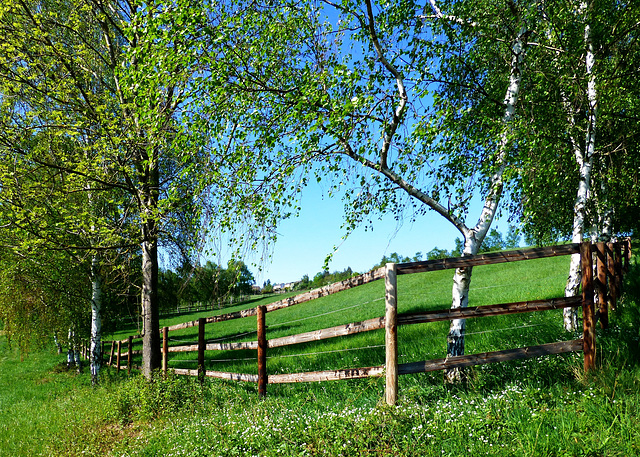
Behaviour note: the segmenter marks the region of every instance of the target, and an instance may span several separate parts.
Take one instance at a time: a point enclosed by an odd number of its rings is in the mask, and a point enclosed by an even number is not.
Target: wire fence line
[[[267,359],[275,359],[284,358],[299,357],[319,355],[329,354],[334,353],[349,352],[362,350],[369,349],[375,349],[384,348],[386,345],[370,345],[368,346],[364,346],[352,348],[346,348],[327,351],[322,351],[302,353],[280,355],[276,356],[268,356]],[[210,359],[209,362],[220,362],[243,361],[253,361],[257,360],[257,357],[250,357],[248,358],[220,359]]]
[[[546,324],[533,324],[527,325],[485,330],[476,332],[466,332],[465,335],[468,336],[491,333],[498,332],[503,332],[527,328],[542,326]],[[256,330],[235,335],[211,339],[207,339],[207,343],[210,343],[233,340],[257,333]],[[383,297],[382,299],[378,299],[341,309],[342,310],[336,310],[310,317],[315,318],[360,306],[385,299]],[[431,336],[426,336],[422,339],[433,340],[442,337],[433,335]],[[184,343],[184,341],[179,339],[170,338],[169,341]],[[277,326],[287,324],[285,323],[280,323],[280,324],[268,326],[272,328]],[[305,318],[297,320],[289,321],[289,323],[301,320],[305,320]]]
[[[437,262],[415,262],[404,264],[391,264],[350,281],[338,283],[271,304],[167,327],[163,328],[163,371],[167,372],[169,352],[198,352],[198,370],[175,369],[178,374],[257,382],[259,396],[265,396],[267,384],[355,379],[386,376],[386,402],[394,405],[397,398],[397,377],[401,375],[453,369],[572,352],[584,352],[584,368],[587,372],[595,367],[595,319],[593,293],[595,285],[608,284],[608,289],[598,288],[598,303],[605,303],[601,295],[615,303],[623,273],[627,271],[631,251],[629,241],[623,246],[585,243],[553,246],[442,260]],[[582,294],[576,297],[558,297],[478,306],[468,309],[423,309],[410,301],[404,306],[413,308],[411,313],[398,314],[398,296],[430,298],[421,293],[398,294],[397,276],[417,273],[574,254],[579,254],[582,262]],[[398,349],[398,330],[406,325],[556,310],[579,307],[583,310],[584,330],[581,338],[564,341],[564,333],[560,341],[539,344],[539,339],[550,332],[535,330],[550,325],[534,318],[500,321],[500,327],[470,324],[465,336],[500,334],[496,339],[506,343],[523,339],[519,347],[398,364],[398,356],[409,359],[442,352],[429,342],[442,338],[443,325],[423,327],[413,334],[414,343],[406,345],[400,355]],[[268,313],[385,278],[385,296],[270,325],[265,325]],[[333,353],[342,354],[356,351],[369,351],[371,359],[363,352],[363,367],[268,375],[267,359],[302,357],[310,358],[300,365],[308,365],[315,357]],[[289,333],[316,325],[300,326],[291,324],[317,319],[386,300],[385,315],[346,324],[280,337],[284,326],[291,326]],[[226,350],[257,350],[257,357],[247,357],[241,352],[240,357],[211,359],[209,363],[257,362],[258,374],[205,371],[205,351],[224,350],[222,357],[231,356]],[[322,347],[304,346],[301,350],[319,349],[314,352],[274,351],[268,356],[269,349],[319,341],[369,331],[376,331],[384,329],[384,344],[378,344],[380,332],[369,338],[359,338],[351,342],[364,346],[326,350]],[[205,345],[205,324],[240,318],[257,316],[257,332],[231,326],[226,332],[207,332],[214,338],[208,341],[233,341],[228,343]],[[170,349],[167,344],[168,332],[198,326],[198,344],[183,344]],[[507,288],[511,286],[488,283],[472,290]],[[333,357],[342,366],[350,360],[358,361],[360,356]],[[371,361],[379,360],[381,348],[386,348],[384,365],[371,366]],[[356,319],[364,314],[359,310],[341,316]],[[601,308],[599,317],[604,329],[608,321],[602,320],[608,310]],[[256,333],[258,341],[237,341]],[[482,337],[472,345],[484,350]],[[370,314],[380,306],[368,306],[366,313]],[[596,284],[593,275],[595,262],[598,278]],[[176,362],[188,364],[193,362],[176,358]],[[120,345],[119,340],[117,362],[120,368]],[[267,340],[269,329],[278,329]],[[327,324],[340,318],[323,319]],[[299,317],[299,313],[289,313],[289,317]],[[522,346],[532,340],[537,341],[532,345]],[[502,293],[495,299],[506,300]],[[131,365],[131,349],[127,364]],[[529,292],[534,290],[531,286],[525,286]],[[333,343],[332,347],[348,345]],[[286,312],[280,317],[286,319]],[[229,334],[235,328],[236,334]]]
[[[494,285],[477,287],[471,286],[470,289],[470,293],[476,291],[489,289],[500,288],[512,288],[514,284],[504,284],[502,285]],[[425,295],[424,293],[403,293],[400,289],[399,296],[404,298],[409,297],[421,297]],[[531,279],[518,280],[518,283],[540,283],[542,279],[537,278]],[[562,274],[557,274],[551,277],[562,277],[566,276],[564,273]]]
[[[366,302],[359,303],[355,305],[347,306],[342,308],[297,319],[270,324],[267,329],[272,329],[304,321],[318,318],[363,306],[384,300],[384,297],[380,297]],[[254,330],[252,331],[246,332],[229,336],[207,339],[207,343],[211,343],[234,340],[246,336],[258,333]],[[182,340],[174,338],[169,338],[169,341],[176,342],[185,342]]]
[[[548,324],[531,324],[529,325],[517,326],[509,327],[505,327],[496,329],[492,329],[474,332],[465,332],[464,336],[470,336],[484,334],[499,332],[504,332],[522,329],[544,326]],[[421,340],[431,340],[442,339],[442,335],[432,335],[428,336],[424,336]],[[422,325],[427,325],[426,323]]]
[[[310,316],[285,322],[278,323],[272,324],[267,327],[270,329],[275,328],[286,325],[325,316],[328,315],[337,313],[369,304],[380,301],[384,300],[384,296],[376,299],[350,306]]]
[[[267,359],[287,358],[311,356],[323,355],[328,354],[350,352],[368,349],[376,349],[385,348],[384,344],[379,345],[370,345],[351,348],[345,348],[326,351],[305,352],[305,353],[286,354],[275,356],[268,356]],[[492,333],[511,331],[545,326],[545,324],[532,324],[528,325],[517,326],[473,332],[466,332],[465,335],[469,336]],[[207,361],[214,363],[249,361],[257,361],[257,356],[255,357],[225,359],[210,359]],[[441,336],[426,336],[424,339],[430,340],[441,339]],[[404,357],[408,356],[405,354],[400,354]],[[435,354],[426,354],[429,355],[437,355]]]

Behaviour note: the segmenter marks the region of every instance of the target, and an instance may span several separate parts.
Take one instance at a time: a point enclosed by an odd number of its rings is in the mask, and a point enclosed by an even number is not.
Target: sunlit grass
[[[562,296],[568,261],[568,256],[475,267],[472,278],[469,305],[478,306],[557,297]],[[267,339],[297,334],[382,316],[384,315],[384,281],[378,281],[360,287],[266,314]],[[269,349],[267,369],[271,374],[377,366],[384,364],[384,331],[380,330],[357,335],[295,345],[290,347]],[[477,353],[547,343],[569,338],[562,328],[561,311],[474,319],[467,320],[467,353]],[[450,306],[453,270],[447,270],[410,275],[400,275],[398,279],[398,307],[400,313],[444,309]],[[445,340],[449,322],[432,323],[399,327],[399,355],[401,363],[441,358],[446,355]],[[253,341],[257,340],[256,317],[250,317],[206,325],[207,342],[232,342]],[[234,351],[208,351],[205,356],[207,369],[226,372],[257,373],[257,352],[250,350]],[[163,321],[161,325],[166,326],[211,315],[238,311],[275,301],[281,298],[276,296],[213,312],[200,312]],[[187,329],[169,332],[170,345],[197,344],[197,326]],[[195,353],[171,353],[170,367],[195,369],[197,365]]]
[[[612,328],[597,331],[599,370],[585,375],[582,370],[582,354],[568,354],[480,366],[470,369],[467,386],[445,387],[441,372],[400,376],[398,406],[384,405],[384,378],[316,383],[267,385],[267,398],[258,400],[256,384],[207,379],[202,384],[192,377],[159,376],[151,383],[140,376],[105,368],[101,387],[90,387],[89,375],[60,369],[64,357],[48,351],[33,353],[21,363],[18,353],[8,348],[4,337],[0,335],[0,456],[299,456],[305,455],[348,456],[435,456],[484,455],[509,456],[621,456],[640,455],[640,370],[639,363],[640,281],[637,268],[627,276],[625,298],[611,319]],[[268,369],[271,373],[346,368],[384,363],[383,332],[379,331],[269,351]],[[566,264],[557,259],[548,259],[521,270],[497,266],[476,268],[472,282],[471,306],[553,297],[562,293]],[[267,315],[268,335],[297,333],[383,315],[383,282],[377,283],[318,301],[313,306],[301,305]],[[543,312],[468,320],[467,352],[497,350],[576,337],[563,331],[559,312]],[[399,277],[400,312],[449,307],[452,271]],[[400,362],[443,357],[448,322],[399,327]],[[248,357],[250,361],[207,362],[207,368],[251,372],[255,369],[255,351],[207,352],[207,359]],[[226,323],[207,325],[207,338],[226,337],[245,329],[255,329],[255,317],[233,321],[238,326],[229,330]],[[173,357],[173,363],[194,367],[195,353]],[[189,329],[177,337],[195,341],[197,329]]]

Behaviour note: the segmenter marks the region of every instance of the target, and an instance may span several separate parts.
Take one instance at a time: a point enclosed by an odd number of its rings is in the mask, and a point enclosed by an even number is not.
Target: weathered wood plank
[[[484,306],[430,311],[419,313],[406,313],[398,315],[398,325],[403,325],[424,323],[455,319],[463,319],[492,316],[549,310],[581,306],[582,301],[581,297],[562,297],[553,299],[491,305]]]
[[[248,317],[256,315],[256,308],[251,308],[249,309],[236,312],[213,316],[207,317],[205,321],[207,323],[221,322],[241,318]],[[169,331],[181,330],[193,327],[197,327],[199,324],[199,320],[191,321],[173,325],[169,327]]]
[[[384,317],[380,317],[359,322],[351,323],[330,328],[317,330],[300,334],[277,338],[268,340],[268,347],[272,348],[315,341],[364,332],[381,329],[385,326],[385,321]]]
[[[371,377],[381,377],[384,373],[384,366],[378,366],[374,367],[369,367],[338,370],[319,371],[313,372],[287,374],[269,375],[268,382],[273,384],[284,383],[309,382],[330,381],[352,379],[357,379]]]
[[[205,350],[206,342],[205,338],[206,322],[205,318],[199,318],[198,321],[198,371],[199,375],[198,376],[201,381],[204,379],[205,363]]]
[[[386,374],[385,395],[386,403],[393,406],[397,403],[398,383],[398,364],[397,303],[398,294],[397,289],[397,265],[394,263],[387,263],[385,283],[385,368]]]
[[[232,380],[236,381],[251,382],[258,383],[258,375],[239,373],[231,373],[215,371],[206,371],[205,376],[209,377]]]
[[[607,263],[608,287],[609,295],[609,306],[612,311],[616,310],[618,294],[616,287],[615,278],[615,256],[614,243],[607,243],[606,245]]]
[[[165,376],[167,374],[168,366],[168,331],[169,331],[167,326],[163,327],[162,360],[162,371]]]
[[[432,311],[421,313],[404,314],[398,315],[398,325],[403,325],[433,322],[458,318],[472,318],[558,309],[566,307],[580,306],[582,302],[581,297],[564,297],[555,299],[483,306],[460,309],[448,309]],[[381,329],[385,328],[385,317],[379,317],[364,321],[293,335],[268,340],[268,347],[273,348],[304,343]],[[227,343],[212,343],[206,345],[206,350],[258,350],[258,341]],[[170,346],[167,352],[186,352],[197,351],[197,344],[178,346]]]
[[[131,351],[131,356],[137,355],[141,355],[143,351],[139,350],[134,350],[136,351]],[[121,354],[121,356],[123,359],[125,358],[129,359],[129,352],[125,352]]]
[[[457,268],[518,261],[565,255],[573,254],[579,252],[579,243],[538,248],[533,248],[501,252],[481,254],[472,256],[432,260],[426,261],[398,264],[397,269],[399,274],[409,274],[423,272]]]
[[[267,371],[267,344],[265,322],[266,308],[265,306],[257,307],[257,322],[258,344],[258,348],[257,352],[258,358],[258,390],[260,398],[264,398],[266,394],[268,380]]]
[[[596,276],[594,283],[597,292],[598,302],[598,310],[600,326],[604,329],[608,328],[609,321],[607,295],[607,277],[606,254],[606,247],[604,242],[598,242],[596,245]]]
[[[179,352],[188,352],[197,351],[198,349],[198,345],[196,344],[190,344],[192,345],[171,346],[170,345],[167,349],[168,353]]]
[[[258,382],[258,376],[252,374],[234,373],[205,370],[205,376],[214,378],[248,382]],[[198,376],[199,371],[196,369],[170,369],[179,375]]]
[[[459,368],[492,363],[539,357],[546,355],[582,351],[584,342],[580,339],[570,341],[546,344],[521,348],[452,357],[419,362],[401,364],[399,367],[399,374],[409,374],[427,372],[455,368]]]
[[[252,350],[258,350],[258,341],[251,341],[249,342],[227,343],[211,343],[206,345],[206,350],[210,351],[215,350],[245,350],[243,349]]]
[[[250,342],[224,343],[211,343],[206,345],[205,348],[206,351],[235,350],[256,350],[258,347],[258,341],[252,341]],[[169,353],[176,352],[189,352],[198,351],[198,344],[186,344],[188,345],[170,346],[167,349]]]
[[[305,293],[266,305],[267,312],[269,312],[310,301],[322,297],[334,294],[375,281],[379,280],[385,277],[385,267],[380,268],[346,280],[315,289]]]
[[[198,371],[196,368],[195,370],[189,369],[179,369],[175,368],[177,369],[171,369],[171,371],[175,372],[175,374],[179,375],[192,376],[196,376],[198,375]]]
[[[592,251],[590,243],[586,242],[581,244],[581,268],[582,284],[581,282],[582,296],[583,324],[583,333],[584,371],[595,369],[595,357],[596,345],[595,322],[594,299],[593,270],[592,263]]]
[[[333,294],[375,281],[383,278],[385,269],[383,267],[352,278],[316,289],[266,305],[266,311],[269,312],[303,303],[325,296]],[[206,323],[212,323],[247,317],[256,316],[257,312],[256,307],[241,311],[208,317],[207,316]],[[199,322],[197,320],[174,325],[168,328],[170,331],[179,330],[197,326]]]

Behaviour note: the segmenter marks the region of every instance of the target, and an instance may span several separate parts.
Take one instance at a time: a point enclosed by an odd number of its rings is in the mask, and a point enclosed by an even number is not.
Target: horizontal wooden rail
[[[399,365],[399,375],[412,374],[454,368],[525,359],[539,357],[547,355],[581,351],[583,347],[583,340],[574,340],[506,350],[474,354],[420,362],[407,363]],[[370,377],[381,377],[384,373],[384,366],[369,367],[286,374],[271,375],[267,378],[270,384],[287,383],[329,381],[351,379],[358,379]]]
[[[582,297],[568,297],[566,298],[557,298],[546,300],[539,300],[523,302],[472,307],[453,309],[447,309],[417,313],[398,314],[398,325],[403,325],[424,323],[455,319],[464,319],[521,313],[551,310],[572,307],[581,307]]]
[[[581,303],[581,297],[565,297],[552,299],[464,308],[460,309],[446,309],[416,313],[398,315],[398,325],[404,325],[425,323],[462,318],[466,319],[520,313],[542,311],[558,309],[569,307],[578,307]],[[300,334],[287,336],[268,340],[268,347],[273,348],[316,341],[355,334],[368,331],[383,329],[385,325],[385,317],[378,317],[367,320],[324,329],[317,330]],[[256,350],[258,346],[258,341],[227,343],[211,343],[206,345],[206,351],[223,350]],[[198,352],[198,344],[190,344],[179,346],[170,346],[167,352]]]
[[[397,264],[397,274],[411,274],[415,273],[484,265],[527,260],[566,255],[578,253],[580,248],[580,244],[574,242],[573,244],[561,245],[549,247],[535,248],[490,253],[461,257]]]
[[[224,343],[211,343],[205,345],[205,350],[209,351],[222,350],[256,350],[258,346],[257,345],[257,341],[252,341],[250,342]],[[168,353],[177,352],[187,352],[198,351],[198,344],[190,344],[192,345],[172,346],[168,347]]]
[[[269,375],[268,380],[269,384],[306,382],[314,382],[353,379],[358,379],[370,377],[381,377],[384,372],[384,366],[377,366],[375,367],[357,368],[338,370],[332,370],[311,372],[287,374]]]
[[[205,376],[214,378],[257,383],[258,381],[258,376],[253,374],[235,373],[212,371],[209,370],[204,372]],[[170,369],[178,375],[199,376],[199,369],[176,369]]]
[[[266,311],[269,312],[308,302],[319,298],[340,292],[384,278],[385,269],[383,267],[378,269],[335,283],[316,289],[266,305]],[[206,323],[220,322],[247,317],[256,316],[257,312],[256,308],[251,308],[246,310],[214,316],[206,317]],[[174,325],[169,327],[169,331],[178,330],[198,326],[198,320],[197,320]]]
[[[459,368],[492,363],[539,357],[546,355],[582,351],[583,349],[583,339],[553,343],[506,350],[450,357],[443,359],[436,359],[428,361],[420,362],[407,363],[399,365],[399,374],[410,374],[427,372],[455,368]]]
[[[335,283],[319,288],[310,291],[293,297],[288,298],[266,305],[266,311],[270,312],[306,302],[319,298],[337,293],[372,282],[385,278],[385,266],[375,270]]]
[[[268,340],[268,347],[273,348],[315,341],[337,337],[355,334],[368,331],[383,329],[385,325],[385,317],[379,317],[363,321],[324,329],[322,329],[300,334],[277,338]]]

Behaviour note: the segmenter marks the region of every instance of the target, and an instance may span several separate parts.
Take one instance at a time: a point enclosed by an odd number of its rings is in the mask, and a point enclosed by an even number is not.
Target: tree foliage
[[[182,254],[194,246],[185,243],[200,224],[202,197],[206,183],[202,177],[209,169],[209,159],[202,145],[202,137],[191,135],[186,107],[199,70],[193,56],[200,51],[194,33],[193,11],[187,1],[173,5],[157,2],[141,4],[95,0],[10,1],[2,3],[0,15],[4,39],[0,49],[0,152],[3,164],[8,166],[3,175],[2,193],[20,195],[23,175],[31,170],[48,170],[56,179],[61,194],[52,196],[52,180],[41,181],[43,194],[39,204],[25,214],[12,196],[9,200],[12,223],[26,224],[35,236],[27,239],[31,249],[57,242],[46,220],[36,216],[48,209],[60,214],[59,232],[91,233],[91,242],[81,247],[95,253],[113,249],[142,257],[142,278],[141,290],[144,321],[144,365],[146,374],[160,365],[157,288],[158,268],[158,249],[161,243],[180,241]],[[75,197],[85,201],[78,205],[71,204]],[[102,205],[98,212],[90,202]]]
[[[563,1],[547,2],[542,32],[536,38],[540,52],[535,62],[536,71],[526,94],[528,128],[522,132],[521,167],[512,207],[522,218],[527,237],[540,244],[571,237],[577,188],[580,182],[580,160],[593,160],[589,181],[589,193],[585,207],[585,231],[599,236],[604,233],[628,233],[637,228],[636,218],[631,216],[638,209],[638,136],[634,126],[637,122],[637,95],[640,90],[632,69],[637,67],[640,57],[638,43],[640,8],[633,2],[604,1],[582,1],[578,8],[574,3]],[[587,93],[590,75],[593,74],[596,97],[597,123],[595,130],[595,148],[587,155],[587,141],[590,115],[594,110],[590,108]],[[593,51],[593,69],[587,70],[588,46],[585,35],[587,31]]]

